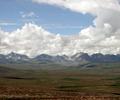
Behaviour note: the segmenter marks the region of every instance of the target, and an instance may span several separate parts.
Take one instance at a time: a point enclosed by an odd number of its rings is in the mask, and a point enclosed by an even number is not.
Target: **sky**
[[[61,55],[65,54],[70,56],[76,53],[83,52],[91,54],[95,53],[112,54],[120,54],[120,22],[119,24],[120,16],[120,0],[1,0],[0,3],[0,53],[3,54],[7,54],[11,52],[13,52],[27,55],[31,57],[33,57],[43,53],[53,55]]]
[[[84,14],[71,11],[72,10],[62,8],[62,9],[56,6],[52,6],[44,3],[45,4],[37,4],[36,2],[32,2],[32,0],[1,0],[0,3],[0,10],[1,14],[0,19],[0,24],[1,28],[5,30],[5,31],[9,31],[9,32],[13,31],[18,28],[22,27],[25,23],[34,23],[41,26],[48,31],[52,32],[58,34],[56,33],[63,34],[73,34],[77,33],[82,29],[89,26],[91,23],[92,25],[92,20],[95,18],[89,14]]]

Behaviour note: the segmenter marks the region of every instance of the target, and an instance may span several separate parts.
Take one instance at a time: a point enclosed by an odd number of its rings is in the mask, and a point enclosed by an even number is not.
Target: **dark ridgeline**
[[[63,64],[67,64],[69,65],[74,64],[78,64],[82,62],[87,62],[102,63],[113,63],[120,62],[120,54],[115,55],[109,54],[104,55],[100,53],[98,53],[90,55],[86,53],[78,53],[70,57],[65,55],[58,56],[60,55],[53,56],[46,54],[42,54],[37,56],[33,58],[27,57],[29,56],[18,54],[13,52],[11,53],[6,55],[0,54],[0,62],[1,64],[18,63],[20,64],[25,63],[50,63]]]

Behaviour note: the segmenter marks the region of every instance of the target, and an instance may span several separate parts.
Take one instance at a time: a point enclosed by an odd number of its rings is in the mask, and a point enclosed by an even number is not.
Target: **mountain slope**
[[[104,55],[99,53],[91,55],[90,55],[86,53],[78,53],[72,56],[61,55],[61,56],[59,55],[53,56],[45,54],[42,54],[37,56],[33,58],[29,58],[28,56],[15,53],[12,52],[12,53],[6,55],[0,54],[0,64],[26,64],[24,63],[31,64],[58,64],[68,66],[75,66],[80,64],[93,63],[115,63],[120,62],[120,57],[119,53],[118,55],[111,55],[113,54],[109,55],[111,54]]]

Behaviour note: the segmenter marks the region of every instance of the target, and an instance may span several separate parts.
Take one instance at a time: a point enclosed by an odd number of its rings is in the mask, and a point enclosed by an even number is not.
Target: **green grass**
[[[8,68],[3,66],[1,67],[0,68],[0,95],[25,95],[27,94],[31,96],[36,96],[36,95],[40,96],[47,95],[56,95],[60,93],[61,94],[68,95],[68,92],[82,93],[88,94],[90,95],[94,94],[95,95],[102,94],[100,95],[106,94],[111,95],[115,95],[119,96],[120,92],[120,69],[119,64],[112,65],[108,64],[101,64],[95,68],[81,68],[81,70],[78,66],[75,68],[71,67],[66,69],[61,70],[63,69],[57,70],[59,69],[54,70],[50,69],[50,70],[42,69],[32,70],[28,69],[24,70]],[[23,65],[18,65],[21,66]]]
[[[63,80],[68,81],[80,81],[80,78],[78,77],[69,77],[67,78],[63,78]]]

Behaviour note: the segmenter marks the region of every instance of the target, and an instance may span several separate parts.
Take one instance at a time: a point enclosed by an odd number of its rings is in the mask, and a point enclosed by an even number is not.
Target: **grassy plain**
[[[4,65],[1,65],[0,70],[0,98],[4,100],[11,100],[19,100],[17,99],[24,100],[42,100],[40,99],[49,100],[120,100],[120,68],[119,64],[96,64],[96,66],[94,67],[81,67],[81,65],[76,67],[72,67],[61,69],[39,69],[35,70],[27,69],[17,69],[9,68]],[[25,65],[18,65],[20,66],[24,66],[25,68]]]

